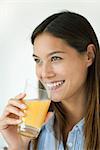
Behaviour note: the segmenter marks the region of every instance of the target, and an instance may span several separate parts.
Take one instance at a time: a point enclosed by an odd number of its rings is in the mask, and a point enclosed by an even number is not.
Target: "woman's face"
[[[57,101],[64,101],[75,97],[75,95],[81,94],[82,91],[83,93],[84,88],[84,84],[86,80],[87,72],[87,67],[85,54],[81,54],[76,51],[77,50],[73,48],[64,42],[62,39],[55,37],[48,33],[42,33],[36,37],[34,44],[34,52],[33,56],[36,63],[36,74],[38,78],[46,88],[50,91],[52,98],[52,100]]]

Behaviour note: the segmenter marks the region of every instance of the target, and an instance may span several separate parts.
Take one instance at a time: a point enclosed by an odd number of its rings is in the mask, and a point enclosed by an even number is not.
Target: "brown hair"
[[[87,91],[87,103],[85,116],[84,133],[85,137],[85,141],[84,145],[86,150],[99,150],[100,148],[100,61],[100,50],[98,41],[95,33],[92,27],[88,21],[87,20],[87,19],[80,15],[72,12],[67,11],[54,14],[49,17],[42,22],[33,32],[31,37],[31,41],[34,46],[34,41],[37,36],[43,32],[47,32],[52,34],[53,36],[58,37],[62,39],[67,42],[70,46],[74,47],[79,53],[84,52],[86,51],[89,44],[93,44],[95,47],[95,58],[93,64],[88,68],[87,83],[87,87],[86,85]],[[57,103],[53,102],[53,108],[55,112],[54,128],[55,136],[59,141],[63,140],[63,144],[65,148],[65,146],[66,140],[64,132],[64,128],[66,125],[65,117],[67,121],[67,119],[65,113],[65,111],[61,103]],[[38,139],[35,143],[36,146],[38,142]]]

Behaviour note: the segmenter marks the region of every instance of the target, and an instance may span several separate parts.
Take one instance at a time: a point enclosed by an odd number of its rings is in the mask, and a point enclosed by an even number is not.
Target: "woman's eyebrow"
[[[60,51],[56,51],[49,53],[48,56],[54,55],[55,54],[64,53],[66,52]]]
[[[54,51],[50,53],[46,56],[49,56],[60,53],[66,53],[62,51]],[[40,57],[35,54],[33,54],[33,57]]]
[[[35,57],[39,57],[37,55],[34,54],[31,56]]]

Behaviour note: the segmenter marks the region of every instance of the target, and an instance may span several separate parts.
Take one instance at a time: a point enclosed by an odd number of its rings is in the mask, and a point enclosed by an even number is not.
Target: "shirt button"
[[[69,145],[67,146],[72,147],[73,144],[71,142],[67,144]]]

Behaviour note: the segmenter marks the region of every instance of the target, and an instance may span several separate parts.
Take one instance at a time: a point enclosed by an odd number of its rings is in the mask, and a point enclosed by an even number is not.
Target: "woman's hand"
[[[4,111],[1,117],[0,118],[0,131],[2,134],[7,143],[10,150],[16,150],[20,149],[17,147],[19,146],[21,150],[22,149],[23,150],[23,148],[20,147],[22,147],[24,146],[24,142],[23,144],[21,136],[18,133],[17,129],[17,125],[21,122],[20,117],[24,116],[24,114],[22,110],[26,108],[25,104],[21,102],[23,101],[21,101],[25,96],[25,94],[23,93],[21,94],[20,94],[13,99],[10,99],[8,102],[7,106],[6,106]]]
[[[23,116],[24,116],[23,110],[27,107],[26,106],[23,102],[22,99],[26,96],[23,92],[22,94],[20,94],[13,99],[10,99],[8,102],[7,106],[6,106],[4,111],[1,117],[0,118],[0,131],[2,134],[8,145],[8,149],[11,150],[16,150],[20,149],[23,150],[27,150],[29,141],[30,141],[30,138],[26,137],[22,137],[18,134],[17,127],[18,129],[17,125],[21,122],[20,118]],[[46,123],[47,123],[49,119],[50,119],[53,113],[52,112],[48,112],[45,122]]]

